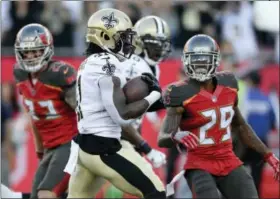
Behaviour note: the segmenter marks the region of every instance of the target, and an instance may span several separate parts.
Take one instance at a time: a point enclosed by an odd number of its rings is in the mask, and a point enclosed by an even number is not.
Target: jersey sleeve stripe
[[[59,87],[49,85],[45,84],[44,83],[45,86],[55,90],[61,91],[63,90]]]
[[[197,95],[197,94],[188,99],[184,101],[183,100],[183,104],[184,106],[191,102]]]

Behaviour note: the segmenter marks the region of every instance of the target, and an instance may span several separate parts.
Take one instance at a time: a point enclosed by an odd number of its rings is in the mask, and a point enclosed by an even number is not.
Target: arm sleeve
[[[122,119],[117,110],[114,104],[113,97],[113,89],[114,85],[111,76],[106,76],[99,79],[99,84],[101,95],[102,100],[105,107],[105,108],[115,123],[122,125],[126,125],[130,124],[133,120],[126,120]]]
[[[72,66],[65,64],[61,66],[58,75],[60,76],[56,78],[59,80],[57,82],[62,89],[67,89],[75,85],[76,81],[77,74],[75,69]]]
[[[182,104],[184,97],[184,93],[180,92],[176,86],[174,85],[169,85],[165,90],[163,96],[163,100],[165,108],[166,107],[178,107],[182,106]]]
[[[148,112],[152,112],[160,110],[165,108],[164,104],[162,99],[159,99],[159,100],[155,102],[155,103],[151,105],[147,111]]]

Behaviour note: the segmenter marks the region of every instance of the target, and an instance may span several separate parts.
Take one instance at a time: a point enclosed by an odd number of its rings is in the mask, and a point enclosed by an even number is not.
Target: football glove
[[[266,154],[264,158],[267,163],[273,168],[274,172],[274,176],[275,180],[280,181],[280,167],[279,160],[274,154],[270,152],[271,153]]]
[[[153,149],[146,155],[146,156],[148,160],[152,163],[153,167],[158,168],[165,164],[166,164],[166,155],[163,153],[157,150]]]
[[[173,141],[178,143],[181,144],[188,149],[193,149],[197,148],[199,144],[199,140],[197,136],[192,133],[188,131],[181,131],[174,133],[171,137]]]
[[[158,81],[155,76],[149,73],[142,73],[141,78],[142,80],[146,82],[149,88],[149,92],[156,91],[157,91],[161,93],[162,91]]]

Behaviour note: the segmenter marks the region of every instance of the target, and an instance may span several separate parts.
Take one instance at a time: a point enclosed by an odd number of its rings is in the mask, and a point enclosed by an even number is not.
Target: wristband
[[[155,103],[159,98],[160,100],[161,94],[161,93],[157,91],[152,91],[149,95],[144,98],[147,102],[148,101],[150,107],[153,103]]]
[[[145,153],[143,154],[148,154],[152,149],[146,141],[142,141],[139,146],[138,148],[140,152]]]

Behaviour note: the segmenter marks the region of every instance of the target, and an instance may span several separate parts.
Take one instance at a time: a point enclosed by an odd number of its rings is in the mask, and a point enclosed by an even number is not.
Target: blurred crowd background
[[[255,130],[260,138],[273,149],[275,153],[279,155],[279,2],[257,1],[253,2],[241,1],[213,1],[205,2],[161,0],[143,1],[126,0],[121,1],[1,1],[1,8],[1,49],[2,92],[1,109],[1,116],[2,170],[1,181],[20,191],[27,191],[28,187],[32,180],[32,176],[37,164],[37,160],[32,152],[32,139],[27,118],[21,107],[20,98],[16,93],[15,84],[11,75],[14,52],[13,47],[16,35],[20,28],[29,23],[39,23],[45,25],[53,33],[56,58],[70,60],[76,57],[74,65],[78,66],[79,61],[83,59],[83,54],[86,48],[85,39],[85,33],[87,25],[87,20],[91,14],[101,8],[114,7],[127,13],[134,23],[143,16],[156,15],[166,20],[171,30],[173,50],[168,60],[160,66],[162,70],[161,83],[173,81],[184,77],[180,60],[182,48],[188,38],[195,34],[202,33],[207,34],[215,38],[220,46],[222,55],[221,69],[233,71],[240,79],[240,103],[244,116]],[[241,146],[236,151],[251,168],[258,187],[262,187],[263,194],[279,194],[279,186],[272,181],[271,171],[261,163],[261,157]],[[180,155],[172,149],[168,152],[170,161],[166,168],[162,168],[159,172],[164,181],[170,181],[174,174],[181,166],[180,161],[175,161]],[[188,198],[183,181],[178,187],[179,196]],[[170,71],[175,68],[176,74],[173,79],[165,80],[164,71]],[[149,124],[145,131],[157,131],[161,121],[156,121],[157,125]]]

